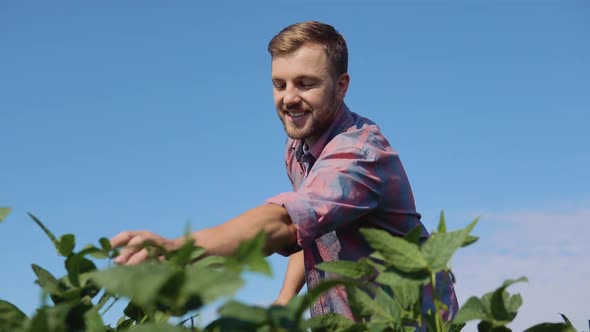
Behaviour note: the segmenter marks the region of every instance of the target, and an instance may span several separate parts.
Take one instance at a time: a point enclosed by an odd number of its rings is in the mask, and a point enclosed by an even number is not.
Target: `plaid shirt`
[[[422,237],[426,239],[429,235],[420,222],[420,214],[416,212],[413,196],[409,182],[398,155],[392,148],[375,123],[352,112],[344,104],[330,126],[313,146],[307,148],[301,140],[288,139],[286,147],[286,168],[294,190],[269,198],[266,202],[284,206],[297,230],[297,244],[278,253],[286,256],[303,249],[307,287],[312,288],[324,279],[333,277],[328,273],[315,269],[315,265],[324,262],[340,260],[356,261],[371,254],[372,250],[359,232],[360,227],[373,227],[386,230],[394,235],[402,236],[419,225],[423,227]],[[321,296],[311,308],[311,316],[334,312],[353,319],[344,288],[336,287]],[[456,312],[456,300],[451,284],[449,289],[443,290],[443,301],[450,305],[450,314]],[[432,301],[426,300],[425,307],[432,307]]]

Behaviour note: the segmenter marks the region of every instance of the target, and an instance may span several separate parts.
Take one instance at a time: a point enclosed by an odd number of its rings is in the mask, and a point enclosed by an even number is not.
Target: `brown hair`
[[[348,62],[348,54],[346,42],[343,37],[333,26],[315,21],[308,21],[291,25],[285,28],[272,38],[268,46],[268,50],[273,59],[277,56],[288,54],[294,52],[306,43],[321,44],[325,50],[332,67],[333,73],[337,76],[347,72]]]

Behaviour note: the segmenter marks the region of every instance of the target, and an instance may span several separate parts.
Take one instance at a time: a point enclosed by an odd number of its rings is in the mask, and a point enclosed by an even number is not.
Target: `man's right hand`
[[[149,231],[124,231],[111,238],[110,243],[112,248],[122,247],[119,255],[114,260],[115,264],[130,265],[134,265],[142,262],[149,258],[149,252],[143,245],[147,243],[152,243],[163,248],[167,251],[172,251],[181,247],[184,241],[183,238],[175,239],[168,239]]]

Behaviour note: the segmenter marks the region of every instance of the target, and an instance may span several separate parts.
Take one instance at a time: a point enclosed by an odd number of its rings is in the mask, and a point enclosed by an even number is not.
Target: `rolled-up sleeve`
[[[297,230],[297,243],[299,247],[290,248],[278,253],[287,255],[310,245],[318,238],[327,233],[358,220],[364,215],[370,212],[379,204],[383,190],[383,180],[379,175],[380,151],[375,149],[351,147],[323,153],[315,163],[297,191],[282,193],[268,199],[267,203],[284,206]]]

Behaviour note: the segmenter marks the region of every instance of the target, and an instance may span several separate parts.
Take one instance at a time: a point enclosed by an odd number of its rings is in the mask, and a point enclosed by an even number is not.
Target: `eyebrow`
[[[301,75],[300,75],[294,78],[294,80],[312,79],[315,80],[322,79],[322,76]],[[273,76],[270,78],[274,81],[275,80],[284,80],[283,78],[275,77],[277,76]]]

